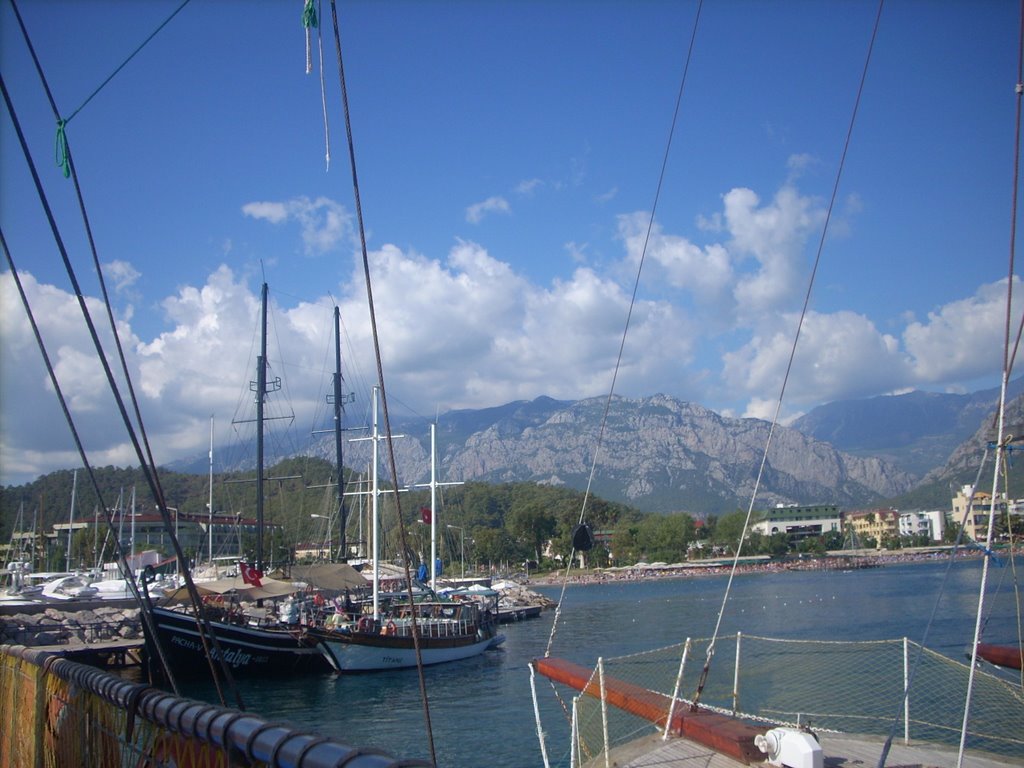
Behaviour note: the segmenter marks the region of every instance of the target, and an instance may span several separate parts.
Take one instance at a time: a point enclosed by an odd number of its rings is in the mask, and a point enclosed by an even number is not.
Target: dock
[[[143,648],[145,644],[144,639],[123,639],[88,642],[74,641],[61,644],[33,646],[33,650],[54,654],[77,662],[104,669],[121,668],[141,665]]]

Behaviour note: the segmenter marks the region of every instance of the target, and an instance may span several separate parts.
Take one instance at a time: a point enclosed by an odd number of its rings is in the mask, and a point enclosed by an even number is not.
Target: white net
[[[702,706],[753,721],[809,726],[812,730],[887,736],[895,725],[896,738],[959,745],[970,667],[907,641],[841,642],[783,640],[745,635],[720,638],[700,700]],[[585,760],[601,753],[606,742],[605,723],[607,718],[607,743],[612,747],[663,728],[680,668],[683,644],[638,654],[602,660],[606,686],[617,680],[656,694],[664,713],[659,724],[609,705],[602,716],[600,678],[595,666],[590,685],[577,703],[578,754]],[[1024,758],[1024,696],[1019,685],[982,671],[976,671],[969,717],[967,748],[1015,758]],[[680,683],[677,712],[692,701],[706,654],[708,639],[692,640]],[[914,675],[909,696],[904,700],[905,680]]]

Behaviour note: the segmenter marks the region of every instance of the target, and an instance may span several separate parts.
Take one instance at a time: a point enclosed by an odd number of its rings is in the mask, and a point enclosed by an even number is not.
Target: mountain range
[[[530,482],[586,489],[604,498],[652,512],[686,511],[698,515],[725,513],[749,505],[770,424],[764,420],[725,417],[699,405],[660,394],[642,398],[613,397],[566,401],[542,397],[486,409],[451,411],[440,416],[437,427],[437,475],[440,481]],[[893,505],[899,508],[948,508],[953,489],[974,479],[986,442],[999,391],[989,390],[963,395],[919,392],[831,403],[813,410],[788,427],[777,427],[756,500],[759,508],[781,504],[835,504],[846,509]],[[424,419],[395,420],[393,430],[406,436],[394,441],[396,461],[403,486],[430,480],[429,422]],[[347,444],[345,464],[358,471],[370,463],[370,441]],[[1018,399],[1008,409],[1024,424],[1020,398],[1024,380],[1016,380],[1007,395]],[[310,451],[327,460],[334,458],[331,438],[326,437]],[[597,448],[606,404],[608,411],[601,445]]]

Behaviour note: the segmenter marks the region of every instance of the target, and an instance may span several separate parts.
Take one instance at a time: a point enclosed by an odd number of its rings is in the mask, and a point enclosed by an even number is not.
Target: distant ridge
[[[792,427],[816,439],[829,443],[839,450],[861,456],[875,456],[893,463],[920,479],[944,464],[953,452],[978,429],[979,423],[995,409],[999,393],[997,387],[968,394],[947,394],[916,391],[899,395],[874,397],[869,399],[838,401],[817,407],[793,423]],[[1024,392],[1024,377],[1009,383],[1007,398],[1010,402]]]
[[[788,428],[779,429],[756,505],[829,503],[852,509],[896,501],[905,508],[948,506],[951,484],[960,483],[961,470],[942,472],[949,458],[975,434],[995,407],[996,389],[963,396],[919,392],[835,403],[815,409]],[[696,514],[718,514],[747,506],[769,426],[765,421],[724,417],[701,406],[664,395],[643,398],[614,397],[593,488],[599,496],[653,512],[686,511]],[[438,421],[439,478],[452,481],[531,482],[585,489],[606,398],[570,401],[541,397],[478,410],[464,409],[443,413]],[[393,419],[393,429],[408,436],[394,443],[401,485],[423,482],[430,477],[429,422],[426,418]],[[348,443],[345,465],[364,472],[370,460],[368,443]],[[332,461],[332,440],[326,436],[304,452]],[[963,447],[963,462],[980,461],[982,449],[976,442]],[[205,457],[197,458],[191,472],[206,472]],[[1021,379],[1012,383],[1011,394],[1024,392]],[[189,464],[178,463],[169,468],[189,472]]]

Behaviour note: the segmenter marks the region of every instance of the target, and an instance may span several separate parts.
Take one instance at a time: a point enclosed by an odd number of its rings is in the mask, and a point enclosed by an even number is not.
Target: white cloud
[[[1004,334],[1007,283],[1006,279],[980,287],[973,296],[947,304],[928,314],[927,322],[910,322],[902,335],[904,344],[911,358],[915,381],[928,384],[941,383],[950,379],[971,379],[1002,368],[1002,339]],[[1020,289],[1019,280],[1015,279],[1013,295],[1017,296]]]
[[[483,201],[470,205],[466,210],[466,220],[471,223],[479,223],[487,213],[503,213],[507,214],[511,212],[510,205],[504,197],[498,196],[493,196]]]
[[[300,226],[301,235],[306,253],[312,255],[325,253],[334,249],[343,241],[351,237],[353,232],[352,215],[340,204],[326,197],[319,197],[314,200],[303,196],[284,202],[253,202],[242,205],[242,211],[245,215],[258,220],[264,220],[276,225],[295,220]]]
[[[521,195],[526,196],[532,195],[537,188],[543,185],[543,180],[536,178],[531,178],[520,182],[516,187],[516,192]]]
[[[289,217],[288,205],[284,203],[268,202],[254,202],[243,205],[242,210],[244,214],[253,218],[265,220],[276,225],[285,222]]]
[[[113,281],[115,291],[122,292],[134,285],[141,275],[130,263],[120,260],[116,260],[103,265],[104,275]]]
[[[724,214],[727,228],[732,238],[729,248],[736,258],[750,255],[756,262],[753,269],[738,270],[739,277],[733,290],[736,303],[741,312],[755,317],[765,312],[786,308],[793,296],[802,294],[806,279],[799,267],[808,236],[822,224],[823,212],[814,208],[810,198],[800,196],[794,188],[785,186],[778,191],[770,204],[764,205],[752,190],[739,188],[732,190],[724,196]]]
[[[606,394],[609,388],[632,296],[632,272],[646,233],[646,216],[634,213],[617,219],[624,255],[619,263],[575,265],[573,273],[540,285],[475,242],[459,241],[440,259],[388,244],[369,254],[385,373],[391,401],[427,413],[440,409],[485,407],[544,394],[564,399]],[[750,190],[735,189],[723,197],[722,236],[700,245],[659,225],[652,231],[645,282],[633,308],[616,392],[639,396],[661,391],[746,415],[770,416],[788,361],[796,319],[793,306],[804,290],[798,267],[808,236],[820,219],[820,208],[787,186],[765,204]],[[223,265],[199,285],[184,285],[162,300],[164,326],[148,339],[137,339],[130,314],[120,320],[130,365],[159,462],[204,451],[210,413],[225,424],[252,401],[248,386],[255,363],[259,301],[255,288]],[[793,367],[784,418],[828,400],[872,395],[922,385],[951,389],[998,368],[1005,284],[984,285],[974,296],[935,309],[923,322],[889,308],[901,325],[884,334],[868,316],[850,311],[810,312]],[[8,272],[0,275],[0,395],[5,403],[33,403],[33,408],[2,408],[0,462],[4,475],[44,472],[74,463],[73,450]],[[73,296],[23,276],[75,414],[90,442],[90,456],[106,464],[133,462]],[[271,363],[273,374],[282,376],[297,426],[311,425],[331,365],[329,302],[282,303],[271,291]],[[376,376],[360,260],[352,256],[350,272],[323,290],[337,294],[348,341],[344,361],[347,384],[364,392]],[[246,214],[271,222],[299,221],[305,243],[336,243],[349,218],[338,205],[302,198],[290,202],[249,204]],[[131,283],[135,271],[122,262],[111,271]],[[584,246],[569,243],[567,253],[585,256]]]
[[[869,319],[856,313],[843,311],[832,314],[809,312],[805,319],[787,386],[786,401],[788,410],[831,400],[859,397],[890,391],[906,380],[910,372],[909,361],[894,337],[879,332]],[[750,397],[747,414],[752,415],[761,411],[760,401],[777,397],[784,381],[798,316],[789,312],[772,320],[766,319],[743,346],[723,355],[723,378],[727,387],[746,392]]]
[[[663,281],[674,288],[686,291],[695,299],[701,302],[720,302],[723,293],[734,279],[729,254],[723,246],[715,244],[702,248],[682,237],[664,234],[660,224],[656,223],[650,229],[650,236],[648,240],[649,214],[641,213],[619,216],[618,223],[619,236],[625,242],[628,260],[633,264],[639,263],[646,241],[647,245],[645,273],[649,279],[659,282]]]

